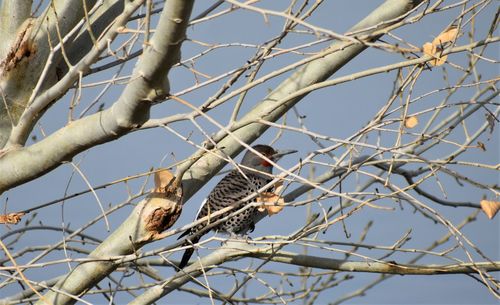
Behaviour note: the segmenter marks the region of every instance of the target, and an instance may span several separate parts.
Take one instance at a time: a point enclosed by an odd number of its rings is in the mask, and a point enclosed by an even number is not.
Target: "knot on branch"
[[[21,27],[21,29],[17,35],[15,40],[6,56],[0,63],[0,75],[5,73],[15,68],[19,62],[21,62],[24,58],[28,58],[37,52],[35,46],[30,38],[31,31],[33,24],[33,19],[28,19]]]
[[[144,202],[142,213],[145,226],[147,240],[152,240],[156,239],[158,234],[171,227],[176,222],[182,211],[183,195],[183,191],[182,186],[168,170],[162,170],[155,173],[155,190],[148,196]]]

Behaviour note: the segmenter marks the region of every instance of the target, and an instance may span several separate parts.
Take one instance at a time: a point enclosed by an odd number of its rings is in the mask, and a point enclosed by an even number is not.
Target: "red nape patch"
[[[261,165],[265,167],[272,167],[272,163],[271,165],[268,161],[265,160],[262,160]]]

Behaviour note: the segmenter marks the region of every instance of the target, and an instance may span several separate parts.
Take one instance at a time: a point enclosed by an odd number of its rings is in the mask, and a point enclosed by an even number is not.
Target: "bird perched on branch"
[[[202,203],[196,216],[196,220],[200,219],[216,212],[222,209],[237,204],[236,208],[221,215],[210,217],[208,221],[191,228],[180,235],[179,239],[187,235],[189,236],[185,245],[197,243],[203,235],[209,231],[206,227],[211,223],[213,223],[225,217],[236,210],[256,201],[255,198],[239,203],[238,202],[255,193],[272,180],[272,173],[273,167],[269,160],[276,162],[285,155],[295,153],[295,150],[282,150],[278,151],[267,145],[256,145],[251,147],[266,158],[263,158],[250,150],[246,152],[241,163],[240,169],[233,170],[229,173],[219,182]],[[233,236],[236,235],[243,235],[254,230],[255,224],[255,220],[258,216],[259,212],[256,207],[251,207],[231,217],[212,228],[217,231],[228,233]],[[179,265],[179,269],[185,268],[195,249],[189,247],[185,252]]]

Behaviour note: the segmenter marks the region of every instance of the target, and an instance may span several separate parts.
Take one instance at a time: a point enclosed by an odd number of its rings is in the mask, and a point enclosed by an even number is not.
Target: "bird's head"
[[[253,169],[267,173],[272,173],[273,166],[269,161],[248,150],[245,154],[242,161],[242,165],[253,168]],[[271,161],[276,162],[284,156],[298,151],[294,150],[274,150],[271,146],[265,145],[256,145],[251,147]]]

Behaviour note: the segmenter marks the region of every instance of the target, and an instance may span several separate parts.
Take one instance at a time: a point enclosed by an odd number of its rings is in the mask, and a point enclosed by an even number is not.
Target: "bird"
[[[273,167],[271,163],[267,160],[254,153],[252,150],[248,150],[243,157],[240,168],[233,170],[223,177],[213,189],[202,203],[195,218],[197,220],[238,202],[254,193],[267,184],[272,181],[272,173]],[[263,212],[259,212],[256,207],[251,207],[235,215],[215,226],[213,230],[230,234],[232,237],[237,236],[242,236],[254,230],[255,226],[255,219]],[[206,226],[219,220],[225,217],[235,211],[233,210],[214,217],[210,217],[208,221],[199,224],[183,232],[178,239],[187,236],[184,246],[197,243],[204,234],[208,233]],[[296,150],[275,150],[271,146],[259,144],[251,148],[261,154],[271,161],[276,162],[283,156],[297,152]],[[178,266],[179,270],[184,268],[188,263],[194,251],[194,247],[186,249]],[[240,209],[246,205],[255,202],[256,198],[239,203],[236,209]]]

